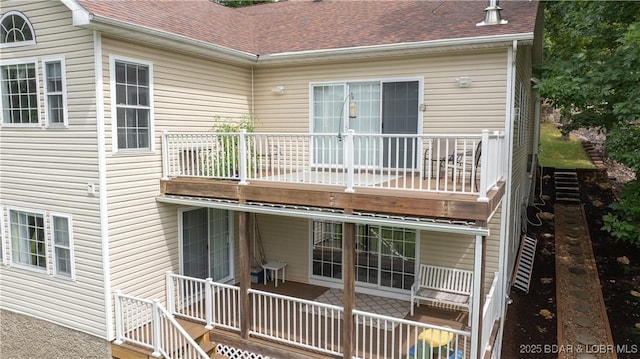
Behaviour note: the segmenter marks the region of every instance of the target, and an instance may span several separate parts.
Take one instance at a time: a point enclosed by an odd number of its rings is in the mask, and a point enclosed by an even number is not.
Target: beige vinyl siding
[[[157,203],[155,197],[159,196],[159,182],[162,175],[161,148],[161,134],[164,129],[172,132],[209,131],[214,124],[214,116],[238,119],[250,112],[251,78],[250,69],[214,62],[189,55],[122,41],[104,36],[102,40],[105,121],[106,135],[108,203],[112,289],[118,289],[127,294],[148,298],[165,299],[165,271],[179,272],[179,247],[178,206]],[[155,150],[125,153],[112,151],[112,129],[109,56],[152,64],[154,134]]]
[[[475,236],[451,234],[441,232],[421,231],[420,254],[420,264],[426,264],[466,270],[474,270],[475,243]],[[490,235],[486,237],[485,244],[486,248],[484,277],[485,295],[489,291],[494,275],[499,269],[499,261],[500,223],[501,217],[498,211],[490,221],[488,227],[490,231]]]
[[[359,81],[408,78],[420,78],[424,80],[424,99],[420,100],[428,107],[424,113],[420,113],[423,117],[423,130],[424,134],[437,133],[480,133],[481,129],[500,130],[504,128],[504,115],[506,91],[506,68],[507,49],[500,49],[489,52],[484,51],[442,54],[361,62],[322,64],[261,68],[255,70],[255,100],[258,130],[272,132],[308,132],[310,127],[309,120],[310,83],[329,82]],[[459,76],[469,76],[473,80],[469,88],[459,88],[455,80]],[[275,94],[270,90],[277,85],[285,85],[285,93],[281,95]]]
[[[282,261],[287,263],[286,272],[286,280],[290,280],[303,283],[308,283],[309,267],[309,219],[270,215],[256,215],[260,237],[262,241],[266,259],[268,261]],[[254,239],[254,217],[252,214],[251,219],[252,233],[250,237],[251,243],[251,248],[253,248]],[[239,269],[238,250],[239,246],[236,246],[236,274]]]
[[[104,294],[98,195],[87,195],[87,183],[98,184],[97,144],[93,59],[93,35],[91,31],[72,27],[72,14],[61,2],[2,1],[2,11],[16,10],[22,12],[32,23],[36,38],[36,45],[2,48],[2,61],[21,59],[37,59],[41,127],[27,128],[0,126],[0,204],[5,225],[6,255],[10,257],[9,244],[8,207],[43,212],[48,240],[48,270],[46,274],[12,265],[0,265],[0,279],[1,307],[104,338],[105,334]],[[67,104],[69,128],[44,128],[44,84],[42,59],[64,58],[66,74]],[[49,216],[52,212],[72,215],[76,281],[72,281],[53,276],[50,220]]]

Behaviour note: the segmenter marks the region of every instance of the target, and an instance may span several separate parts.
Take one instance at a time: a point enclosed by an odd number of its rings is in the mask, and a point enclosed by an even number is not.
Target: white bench
[[[470,314],[471,310],[471,300],[473,284],[473,271],[428,265],[420,265],[420,270],[418,279],[411,288],[411,316],[414,312],[414,302],[418,307],[421,300],[458,307],[464,307]]]

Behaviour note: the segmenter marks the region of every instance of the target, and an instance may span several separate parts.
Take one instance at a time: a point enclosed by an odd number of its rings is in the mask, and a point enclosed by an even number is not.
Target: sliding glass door
[[[395,227],[363,225],[356,225],[356,251],[355,270],[356,282],[360,287],[377,289],[392,288],[400,290],[409,290],[414,281],[417,249],[416,242],[417,234],[415,230]],[[312,278],[339,282],[342,278],[343,248],[342,224],[338,222],[332,222],[312,221],[312,228],[311,258],[312,266]]]
[[[181,249],[182,275],[204,279],[209,277],[218,282],[224,282],[232,279],[232,243],[230,229],[230,220],[229,211],[217,209],[200,208],[198,209],[181,211],[180,219],[181,225]]]
[[[313,141],[313,163],[317,165],[342,165],[344,161],[344,135],[350,128],[357,134],[417,134],[419,123],[418,103],[419,99],[419,81],[367,81],[316,85],[312,85],[312,133],[317,134],[332,134],[327,136],[315,137]],[[378,137],[365,137],[356,139],[354,146],[354,160],[356,165],[364,166],[385,167],[400,165],[415,168],[416,163],[413,144],[407,145],[406,141],[393,139],[384,141]]]

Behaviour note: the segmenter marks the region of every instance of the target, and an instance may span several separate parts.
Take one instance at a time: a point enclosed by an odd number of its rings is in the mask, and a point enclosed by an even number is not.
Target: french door
[[[315,137],[313,143],[313,163],[320,165],[340,165],[344,164],[343,137],[347,130],[352,129],[358,134],[417,134],[419,125],[419,81],[371,81],[316,85],[312,86],[312,133],[317,134],[338,134],[334,136]],[[354,160],[356,165],[415,168],[417,162],[413,143],[399,139],[359,138],[354,144]]]
[[[181,229],[181,265],[182,275],[204,279],[209,277],[218,282],[225,282],[233,278],[232,265],[233,252],[230,225],[231,218],[228,210],[201,208],[181,211],[180,217]]]
[[[415,266],[417,253],[417,234],[415,230],[396,227],[364,225],[358,224],[356,228],[356,241],[355,245],[356,253],[355,267],[356,283],[360,288],[381,289],[395,289],[399,291],[409,290],[415,279]],[[338,222],[313,221],[311,234],[311,276],[316,279],[338,282],[342,280],[343,262],[343,247],[342,224]]]

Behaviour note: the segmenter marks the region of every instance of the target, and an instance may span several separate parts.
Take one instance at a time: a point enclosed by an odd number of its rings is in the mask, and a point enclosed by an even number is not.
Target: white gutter
[[[113,340],[112,304],[110,266],[109,243],[109,224],[108,219],[106,167],[105,121],[104,114],[103,74],[102,59],[102,51],[101,34],[95,30],[93,31],[94,45],[94,58],[95,80],[96,102],[96,115],[98,166],[99,185],[98,185],[100,220],[101,246],[103,271],[104,291],[106,338],[109,342]]]
[[[485,236],[489,235],[489,229],[475,226],[433,222],[425,222],[417,221],[354,215],[336,212],[324,212],[313,210],[286,208],[266,206],[255,204],[243,204],[196,197],[192,197],[172,196],[168,195],[166,196],[156,197],[156,201],[163,203],[230,210],[235,211],[302,218],[317,220],[323,220],[375,225],[395,226],[420,230],[425,230],[448,233]]]
[[[362,55],[367,55],[369,58],[373,54],[379,53],[389,55],[386,53],[414,51],[432,49],[445,49],[449,47],[471,47],[475,46],[496,47],[509,47],[515,41],[533,41],[533,32],[529,33],[468,37],[453,39],[445,39],[404,43],[400,43],[340,48],[277,53],[273,54],[261,55],[258,60],[259,63],[270,63],[279,60],[298,60],[339,56]]]
[[[91,28],[98,29],[102,31],[106,29],[99,27],[102,25],[122,30],[127,30],[131,32],[137,32],[145,35],[149,35],[155,38],[163,39],[179,43],[181,45],[193,46],[199,49],[208,51],[219,54],[226,58],[233,59],[237,61],[249,62],[253,63],[258,59],[258,55],[252,54],[247,52],[226,47],[199,40],[194,39],[173,33],[131,23],[91,14],[91,21],[85,24],[79,25]]]

